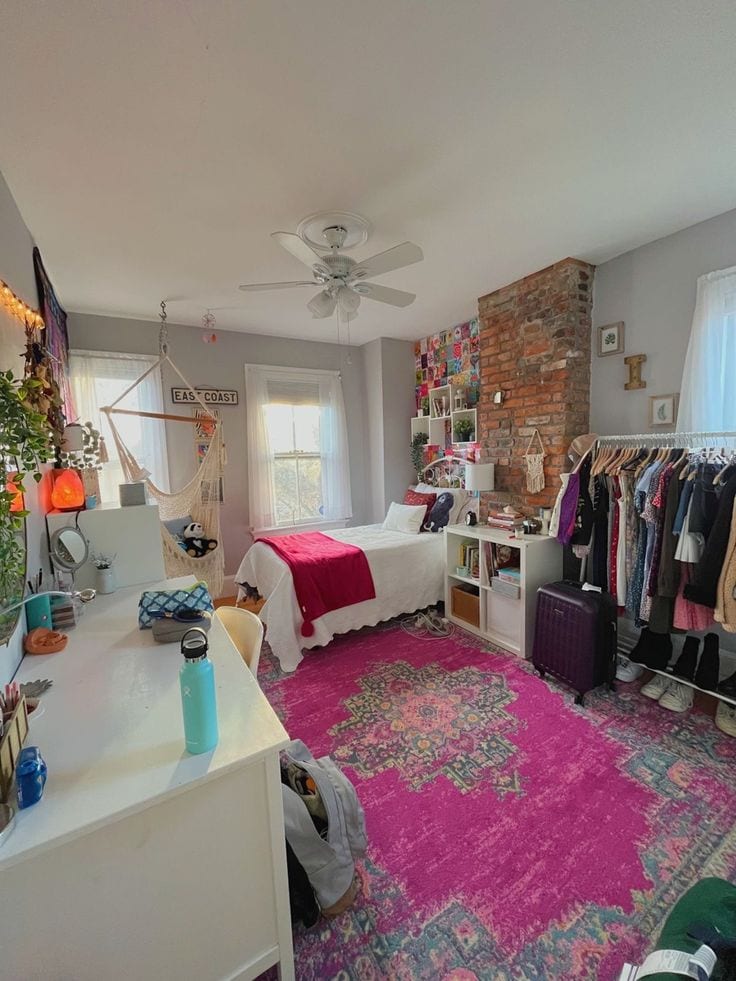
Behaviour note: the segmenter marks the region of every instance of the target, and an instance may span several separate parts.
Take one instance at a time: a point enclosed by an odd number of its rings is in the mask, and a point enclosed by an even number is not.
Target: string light
[[[43,319],[38,311],[25,304],[23,300],[15,294],[9,286],[4,281],[0,280],[0,303],[10,315],[15,317],[22,323],[27,326],[38,328],[45,327]]]

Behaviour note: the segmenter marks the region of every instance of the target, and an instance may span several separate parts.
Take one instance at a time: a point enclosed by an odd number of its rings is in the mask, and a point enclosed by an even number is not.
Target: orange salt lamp
[[[10,473],[7,478],[5,491],[14,495],[13,499],[10,505],[10,513],[17,513],[24,510],[24,499],[22,491],[18,489],[15,480],[17,477],[17,473]]]
[[[54,472],[54,481],[51,496],[51,502],[53,507],[59,510],[77,510],[84,507],[85,497],[83,484],[79,475],[75,470],[65,469]]]

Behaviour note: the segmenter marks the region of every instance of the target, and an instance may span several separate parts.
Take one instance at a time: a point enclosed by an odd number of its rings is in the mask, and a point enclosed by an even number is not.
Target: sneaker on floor
[[[679,682],[674,681],[670,681],[667,689],[659,700],[659,705],[674,712],[685,712],[692,706],[694,699],[694,692],[692,688]]]
[[[718,728],[725,733],[736,738],[736,707],[724,702],[719,702],[715,718],[715,723]]]
[[[623,655],[619,654],[617,656],[616,679],[625,682],[630,682],[639,678],[643,672],[643,667],[633,662]]]
[[[671,679],[659,674],[655,674],[653,678],[641,688],[641,694],[653,700],[659,700],[664,694],[671,683]]]

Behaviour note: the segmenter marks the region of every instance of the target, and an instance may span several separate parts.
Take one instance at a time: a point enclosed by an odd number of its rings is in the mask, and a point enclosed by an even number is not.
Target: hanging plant
[[[59,386],[53,375],[51,356],[39,339],[37,330],[32,324],[26,324],[25,381],[35,383],[27,386],[27,401],[34,411],[44,416],[52,437],[53,444],[58,450],[61,445],[65,423],[64,408]]]
[[[0,608],[7,606],[22,597],[26,563],[25,548],[22,536],[27,510],[12,510],[18,492],[24,493],[24,481],[29,473],[36,482],[41,480],[41,465],[53,457],[53,441],[46,416],[34,409],[34,398],[41,383],[38,379],[28,377],[16,381],[11,370],[0,374]],[[10,476],[14,490],[7,490]]]
[[[98,471],[102,469],[102,464],[105,460],[104,453],[104,443],[99,431],[92,426],[91,421],[83,424],[77,424],[81,434],[81,440],[82,446],[81,450],[67,451],[62,448],[60,458],[62,467],[82,471]]]
[[[417,479],[421,480],[424,463],[424,447],[428,442],[429,438],[427,433],[417,433],[412,437],[411,444],[411,461],[417,475]]]

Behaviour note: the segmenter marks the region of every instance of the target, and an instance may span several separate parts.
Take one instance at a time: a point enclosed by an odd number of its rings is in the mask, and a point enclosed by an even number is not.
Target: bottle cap
[[[184,634],[181,641],[181,652],[187,660],[195,660],[200,659],[206,656],[208,649],[208,641],[206,632],[201,627],[193,627]]]

